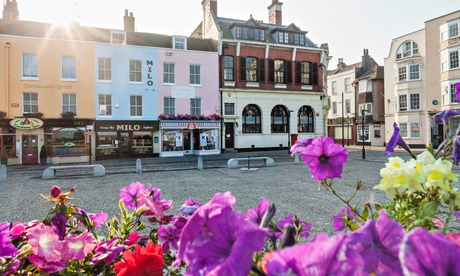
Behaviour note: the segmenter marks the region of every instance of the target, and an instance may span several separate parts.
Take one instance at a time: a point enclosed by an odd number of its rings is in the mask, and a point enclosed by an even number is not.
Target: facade
[[[358,145],[383,146],[385,142],[384,92],[384,70],[383,66],[379,66],[375,60],[370,56],[367,49],[363,50],[362,61],[348,66],[340,59],[336,69],[328,72],[328,95],[330,96],[331,106],[328,117],[328,128],[329,136],[334,138],[336,143],[343,143],[343,145]]]
[[[192,37],[212,38],[219,52],[220,105],[223,117],[222,148],[240,150],[285,148],[290,146],[295,140],[324,135],[326,131],[326,120],[328,103],[326,95],[326,70],[329,59],[327,44],[319,47],[306,37],[306,33],[294,24],[282,25],[282,3],[274,0],[269,7],[269,23],[264,23],[251,17],[246,20],[241,20],[218,17],[217,10],[217,0],[203,0],[202,4],[203,8],[203,20],[193,33]]]

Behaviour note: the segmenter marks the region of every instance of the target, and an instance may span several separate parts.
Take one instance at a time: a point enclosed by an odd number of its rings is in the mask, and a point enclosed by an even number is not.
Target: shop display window
[[[182,134],[181,130],[163,130],[162,135],[162,141],[163,151],[182,151],[183,143]]]
[[[118,146],[117,137],[117,132],[97,132],[97,148],[107,148],[116,147]]]
[[[200,130],[200,138],[199,136],[200,142],[200,149],[203,150],[214,150],[219,148],[218,145],[218,130],[216,129],[203,129],[205,130]]]
[[[51,133],[45,134],[45,142],[49,156],[83,155],[87,155],[88,144],[85,137],[85,128],[52,128]]]
[[[133,134],[133,146],[136,147],[152,147],[153,145],[153,137],[151,132],[138,131],[134,131]]]
[[[1,135],[0,136],[0,152],[4,149],[2,148],[6,148],[7,152],[9,157],[16,157],[16,148],[15,144],[16,136],[15,134],[3,134]]]

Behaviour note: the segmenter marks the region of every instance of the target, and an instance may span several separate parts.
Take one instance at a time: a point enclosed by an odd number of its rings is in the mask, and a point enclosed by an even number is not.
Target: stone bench
[[[233,169],[238,169],[239,167],[239,161],[246,161],[246,163],[248,162],[248,158],[232,158],[228,160],[227,164],[228,168]],[[253,161],[254,160],[263,160],[266,167],[274,166],[274,162],[273,158],[269,157],[249,157],[249,162]]]
[[[56,178],[56,174],[58,170],[70,170],[70,171],[78,169],[85,169],[89,168],[93,169],[93,175],[96,177],[100,177],[105,176],[105,167],[99,164],[94,164],[96,165],[77,165],[57,166],[52,166],[45,169],[42,174],[42,179],[52,179]]]

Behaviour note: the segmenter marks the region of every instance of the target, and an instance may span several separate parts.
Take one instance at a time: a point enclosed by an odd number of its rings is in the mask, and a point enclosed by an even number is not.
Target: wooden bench
[[[227,164],[229,169],[238,169],[239,167],[239,161],[246,161],[246,164],[249,160],[249,167],[251,163],[250,162],[254,160],[263,160],[266,167],[274,166],[274,162],[273,158],[269,157],[249,157],[247,158],[232,158],[228,160]]]
[[[56,174],[58,170],[70,170],[83,169],[92,168],[93,170],[93,175],[96,177],[100,177],[105,176],[105,167],[99,164],[95,164],[93,165],[76,165],[56,166],[52,166],[45,169],[42,174],[42,179],[52,179],[56,178]]]

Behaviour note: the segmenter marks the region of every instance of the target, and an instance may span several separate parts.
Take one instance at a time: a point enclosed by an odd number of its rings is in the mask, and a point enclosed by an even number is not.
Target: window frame
[[[235,104],[233,103],[224,103],[224,115],[228,115],[231,116],[235,115]]]
[[[285,79],[286,72],[286,68],[287,64],[285,60],[277,59],[275,59],[274,62],[274,82],[283,84],[286,83],[286,77]]]
[[[61,109],[62,113],[69,112],[73,112],[76,116],[77,112],[77,94],[73,93],[65,93],[61,94]]]
[[[173,36],[173,49],[182,50],[187,50],[187,37],[183,36]]]
[[[110,41],[111,44],[122,45],[126,45],[126,32],[122,31],[119,31],[111,30]],[[121,39],[119,38],[122,37]]]
[[[101,116],[112,116],[112,111],[113,113],[112,106],[112,95],[110,94],[99,94],[98,97],[98,115]],[[102,110],[106,111],[105,112],[105,114],[101,114],[103,113]]]
[[[23,79],[38,79],[39,75],[38,61],[38,57],[37,54],[29,53],[22,53],[22,70],[21,75]],[[28,71],[28,74],[24,73]],[[26,61],[28,61],[27,63],[26,65]]]
[[[260,109],[257,105],[253,104],[250,104],[246,105],[242,112],[242,132],[243,134],[256,133],[262,133],[261,115],[261,111]],[[253,113],[253,116],[248,116],[249,113]],[[255,118],[252,120],[248,121],[248,118]]]
[[[338,91],[337,86],[337,81],[332,81],[331,86],[332,90],[332,94],[335,95],[339,92],[336,91]]]
[[[289,131],[289,112],[285,106],[281,105],[277,105],[272,109],[271,114],[271,133],[288,133]],[[278,119],[275,118],[281,118],[281,122],[278,122]]]
[[[312,107],[304,105],[300,108],[299,109],[297,115],[298,122],[297,129],[298,129],[298,133],[314,133],[315,131],[315,122],[314,111]]]
[[[398,60],[411,57],[419,54],[419,50],[418,45],[415,41],[410,40],[402,43],[401,44],[396,51],[396,60]]]
[[[228,56],[224,56],[223,60],[224,60],[224,69],[223,73],[224,75],[223,77],[224,81],[234,81],[234,57],[232,56],[226,55]],[[230,76],[232,77],[227,77]],[[230,65],[231,63],[231,67]],[[229,73],[230,72],[232,73]]]
[[[199,64],[191,64],[189,65],[190,81],[190,85],[195,86],[200,86],[202,85],[201,80],[201,65]],[[198,68],[198,74],[197,72],[196,68],[197,70]],[[194,68],[193,70],[191,69]]]
[[[338,110],[337,103],[335,100],[333,103],[332,101],[332,113],[333,115],[337,115],[338,114]]]
[[[112,67],[111,58],[103,57],[98,57],[98,76],[97,80],[100,81],[107,82],[111,82],[112,80],[112,70],[111,65]]]
[[[39,104],[38,93],[36,92],[22,92],[22,106],[23,108],[22,113],[24,114],[35,113],[39,111]],[[27,95],[29,99],[26,100],[26,95]],[[26,112],[26,107],[29,107],[27,111]]]
[[[129,82],[132,83],[142,83],[142,60],[132,59],[130,59],[129,62]]]
[[[143,102],[142,95],[130,95],[130,117],[142,117],[143,115],[143,110],[142,105],[143,107]]]
[[[408,107],[407,94],[399,94],[398,97],[398,111],[408,111]]]
[[[351,92],[351,79],[349,78],[345,78],[344,81],[344,88],[345,92]]]
[[[251,82],[258,82],[259,76],[258,78],[259,59],[255,57],[246,57],[246,65],[245,69],[246,75],[246,81]]]
[[[163,108],[164,114],[171,114],[175,115],[175,106],[176,108],[175,98],[169,97],[163,97]]]
[[[345,113],[350,114],[351,112],[351,101],[350,99],[346,99],[345,102]]]
[[[202,113],[202,99],[200,98],[190,98],[190,115],[201,115]]]
[[[175,83],[175,63],[171,62],[163,62],[163,84],[170,85],[174,85]]]
[[[77,79],[76,70],[76,58],[73,56],[61,56],[61,80],[75,80]],[[65,76],[65,73],[67,73],[67,76]],[[73,65],[72,62],[71,62],[73,59]]]

